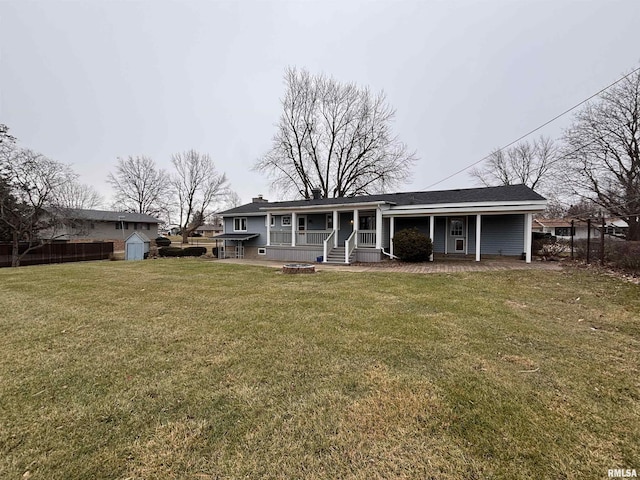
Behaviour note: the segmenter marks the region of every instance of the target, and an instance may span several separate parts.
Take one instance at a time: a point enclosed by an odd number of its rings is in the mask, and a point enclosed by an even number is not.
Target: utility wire
[[[505,149],[511,146],[546,126],[582,105],[633,74],[640,71],[640,66],[632,71],[575,105],[559,114],[541,125],[526,133],[515,140],[489,154],[477,161],[434,183],[426,187],[427,190],[451,178],[488,159],[492,154]]]

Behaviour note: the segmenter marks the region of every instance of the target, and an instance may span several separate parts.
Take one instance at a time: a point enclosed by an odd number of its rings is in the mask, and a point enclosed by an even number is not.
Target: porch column
[[[353,227],[352,231],[356,232],[356,233],[354,237],[354,247],[357,248],[358,246],[358,237],[359,217],[359,212],[356,208],[353,213]]]
[[[394,253],[394,250],[393,239],[395,232],[395,217],[391,215],[390,220],[390,253],[393,257]]]
[[[270,241],[271,223],[272,215],[269,211],[267,214],[266,221],[266,229],[267,233],[266,246],[270,246]]]
[[[334,236],[333,238],[334,248],[338,248],[338,241],[339,219],[339,214],[337,210],[333,210],[333,226]]]
[[[376,210],[376,246],[375,248],[379,250],[382,249],[382,239],[383,225],[382,210],[379,206]]]
[[[435,248],[435,216],[430,214],[429,218],[430,224],[429,231],[429,235],[432,242],[432,253],[430,257],[430,261],[434,261],[434,254],[433,252]]]
[[[296,212],[292,212],[291,217],[291,246],[294,247],[296,246],[297,224],[297,214]]]
[[[534,214],[530,213],[525,214],[524,231],[524,247],[526,263],[531,263],[532,255],[532,227],[533,215]]]
[[[481,253],[480,255],[481,249],[481,215],[477,213],[476,218],[476,250],[475,259],[478,263],[480,261]]]

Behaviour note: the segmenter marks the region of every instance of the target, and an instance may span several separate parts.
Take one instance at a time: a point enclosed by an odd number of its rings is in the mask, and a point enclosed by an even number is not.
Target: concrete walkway
[[[477,262],[467,259],[437,259],[433,262],[427,263],[405,263],[397,261],[388,261],[368,264],[362,263],[349,265],[314,263],[315,270],[319,272],[324,271],[370,272],[394,272],[424,274],[433,273],[448,273],[494,271],[517,270],[558,270],[562,268],[560,262],[552,262],[534,261],[528,264],[521,260],[504,258],[490,258]],[[269,267],[279,269],[288,262],[279,261],[248,259],[220,259],[214,261],[222,263],[250,265]]]

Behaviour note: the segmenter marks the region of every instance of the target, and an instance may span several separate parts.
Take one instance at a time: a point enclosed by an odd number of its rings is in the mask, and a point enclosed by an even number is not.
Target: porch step
[[[345,247],[338,247],[332,249],[327,256],[326,263],[345,264]],[[353,259],[354,255],[355,251],[353,251],[349,259],[350,264]]]

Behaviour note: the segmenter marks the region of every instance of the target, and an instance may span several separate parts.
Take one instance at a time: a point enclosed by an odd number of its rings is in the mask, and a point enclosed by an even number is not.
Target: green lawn
[[[419,478],[456,479],[607,478],[608,468],[640,468],[640,286],[582,271],[526,271],[424,275],[377,273],[322,272],[314,275],[283,275],[272,269],[187,259],[165,259],[140,262],[101,262],[0,269],[0,478],[62,479],[255,478]]]

